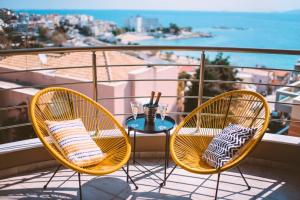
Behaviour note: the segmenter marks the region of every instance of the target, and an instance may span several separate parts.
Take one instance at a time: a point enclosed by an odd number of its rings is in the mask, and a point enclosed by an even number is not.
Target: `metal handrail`
[[[208,68],[224,68],[241,69],[253,69],[265,71],[278,71],[295,72],[300,73],[300,70],[290,69],[285,69],[273,68],[267,67],[269,68],[259,67],[243,66],[226,65],[213,65],[209,64],[205,66]]]
[[[91,66],[90,66],[71,66],[67,67],[61,67],[45,68],[40,68],[30,69],[20,70],[16,70],[0,72],[0,75],[7,74],[25,73],[30,72],[47,71],[54,70],[72,69],[91,68]]]
[[[136,79],[132,80],[126,79],[119,79],[115,80],[105,80],[97,81],[97,83],[104,83],[123,82],[148,82],[159,81],[163,82],[174,81],[178,82],[181,81],[200,82],[200,79]],[[248,82],[242,81],[244,82],[238,81],[227,81],[215,79],[216,80],[203,80],[204,84],[213,83],[218,83],[237,84],[257,85],[271,86],[276,87],[285,87],[296,88],[300,88],[300,86],[292,85],[274,84],[264,83]],[[83,84],[87,84],[92,83],[96,85],[93,81],[79,81],[75,82],[69,82],[65,83],[49,84],[37,85],[23,86],[11,88],[6,88],[0,89],[0,91],[4,91],[21,89],[32,88],[44,88],[50,86],[57,86],[68,85]]]
[[[23,123],[10,125],[2,126],[0,127],[0,131],[6,130],[7,129],[18,128],[27,126],[31,126],[33,124],[29,122],[25,123]],[[280,122],[289,123],[291,122],[296,123],[300,123],[300,120],[293,120],[277,119],[270,119],[270,122]],[[186,112],[171,112],[168,114],[175,115],[186,115],[190,113]],[[118,113],[114,114],[114,116],[129,116],[133,114],[131,113]]]
[[[120,67],[146,67],[144,66],[151,67],[155,67],[160,66],[158,67],[177,66],[182,66],[199,67],[199,64],[183,64],[185,63],[180,64],[176,63],[164,64],[156,64],[150,63],[148,64],[123,64],[117,65],[111,64],[103,65],[99,65],[95,66],[98,68],[113,67],[119,68]],[[216,65],[206,64],[205,68],[221,68],[242,69],[253,69],[265,71],[278,71],[295,72],[300,73],[300,70],[290,69],[269,68],[245,66],[224,65]],[[0,72],[0,75],[7,74],[23,73],[30,72],[44,71],[57,70],[70,69],[74,69],[91,68],[91,66],[69,66],[67,67],[59,67],[43,68],[39,68],[20,70],[8,71]]]
[[[17,128],[27,126],[32,125],[29,121],[28,123],[24,123],[11,125],[3,126],[0,127],[0,131],[8,129]]]
[[[26,108],[29,106],[27,105],[16,105],[14,106],[0,107],[0,112],[3,111],[17,109]]]
[[[1,91],[16,90],[21,89],[36,88],[43,88],[51,86],[55,86],[70,85],[81,84],[85,84],[94,83],[91,81],[78,81],[76,82],[71,82],[63,83],[51,84],[35,85],[27,86],[23,86],[11,88],[4,88],[0,89],[0,93]]]
[[[98,98],[97,101],[113,100],[118,99],[128,99],[137,98],[135,99],[144,98],[150,98],[150,96],[122,96],[118,97],[112,97]],[[0,112],[3,111],[18,109],[24,108],[28,108],[28,105],[16,105],[14,106],[0,107]],[[300,103],[291,103],[275,101],[266,101],[269,103],[275,104],[275,103],[279,104],[288,105],[295,105],[299,106],[300,104]],[[182,96],[161,96],[161,98],[182,98]],[[184,96],[185,99],[196,99],[199,97],[197,96]],[[203,99],[207,99],[207,100],[212,98],[214,97],[207,96],[203,96]]]
[[[184,96],[184,98],[193,98],[198,99],[198,105],[202,104],[202,99],[208,99],[212,97],[203,96],[203,85],[208,83],[249,84],[282,87],[286,85],[275,84],[233,81],[219,80],[204,80],[204,72],[205,68],[226,68],[255,69],[273,71],[277,70],[291,72],[300,72],[299,70],[288,70],[273,68],[263,68],[239,66],[213,65],[205,64],[205,52],[223,52],[246,53],[276,54],[293,55],[300,55],[300,50],[263,49],[251,48],[218,47],[194,46],[125,46],[113,46],[79,47],[66,48],[64,47],[29,49],[0,50],[0,56],[25,55],[44,53],[61,53],[84,52],[91,52],[92,66],[79,66],[61,67],[43,68],[0,72],[0,75],[6,74],[55,70],[67,69],[84,68],[92,68],[92,81],[84,81],[64,83],[54,84],[34,85],[3,89],[0,89],[0,91],[4,91],[29,88],[41,88],[51,86],[56,86],[78,84],[93,84],[93,99],[101,101],[111,99],[120,99],[133,98],[132,96],[116,97],[98,98],[98,83],[112,82],[137,81],[182,81],[199,82],[199,96]],[[144,50],[163,50],[186,51],[196,51],[201,52],[200,57],[199,64],[180,64],[176,63],[160,64],[155,64],[151,63],[147,64],[131,64],[111,65],[107,64],[103,65],[97,65],[96,51],[142,51]],[[121,80],[105,80],[97,81],[97,67],[134,67],[136,66],[145,66],[149,67],[160,66],[192,66],[200,68],[200,79],[146,79],[128,80],[127,79]],[[24,123],[19,125],[9,125],[0,127],[0,130],[4,130],[10,128],[15,128],[30,125],[30,123]],[[27,107],[27,105],[15,105],[17,106],[0,107],[0,111]],[[269,101],[269,103],[276,103],[292,105],[300,105],[298,104],[273,101]],[[162,96],[165,98],[178,98],[182,96]],[[188,114],[185,112],[174,112],[170,114]],[[134,98],[145,98],[148,96],[135,96]],[[284,121],[289,122],[293,120],[283,120],[271,120],[274,121]],[[287,86],[285,87],[300,88],[300,86]],[[117,115],[128,115],[125,113],[121,114],[114,114]]]
[[[60,47],[44,48],[24,49],[2,50],[0,52],[0,56],[17,55],[32,54],[47,53],[45,52],[52,53],[62,53],[81,52],[104,51],[128,51],[159,50],[163,50],[186,51],[194,51],[223,52],[246,53],[252,53],[275,54],[296,55],[300,55],[300,50],[293,50],[271,49],[245,48],[233,47],[221,47],[199,46],[157,46],[135,45],[115,45],[113,46],[106,46],[72,47]]]
[[[216,80],[205,80],[204,83],[220,83],[235,84],[243,84],[258,85],[270,86],[279,87],[283,87],[296,88],[300,88],[300,86],[289,85],[289,86],[281,84],[276,84],[262,83],[250,82],[232,81]]]

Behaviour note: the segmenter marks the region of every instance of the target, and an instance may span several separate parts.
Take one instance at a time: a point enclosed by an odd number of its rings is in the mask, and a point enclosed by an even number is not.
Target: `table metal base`
[[[169,153],[170,135],[170,131],[167,130],[162,132],[166,134],[165,150],[164,163],[164,177],[162,178],[157,175],[150,170],[156,169],[161,166],[158,166],[151,169],[149,169],[136,160],[136,154],[135,156],[136,150],[136,131],[131,129],[132,128],[128,128],[128,135],[130,138],[130,134],[132,130],[134,132],[133,151],[133,156],[132,161],[133,159],[133,165],[134,165],[136,169],[140,171],[141,172],[131,177],[135,177],[142,174],[149,174],[153,175],[163,182],[159,183],[154,179],[152,178],[150,178],[161,186],[161,187],[164,186],[167,178],[167,169],[169,165],[169,159],[170,151]],[[127,163],[127,173],[128,175],[129,173],[129,160]],[[127,181],[128,181],[129,177],[127,174]],[[137,167],[140,166],[141,168]],[[144,169],[141,169],[142,168]]]

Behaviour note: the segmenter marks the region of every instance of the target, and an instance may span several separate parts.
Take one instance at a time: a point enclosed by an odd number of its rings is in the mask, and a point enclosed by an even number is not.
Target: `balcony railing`
[[[110,96],[99,98],[98,91],[98,84],[109,82],[137,82],[158,81],[162,82],[169,81],[175,82],[184,81],[188,81],[195,82],[199,84],[198,96],[184,96],[183,98],[197,99],[198,105],[200,105],[203,101],[203,100],[211,98],[210,96],[204,96],[203,91],[204,85],[208,83],[216,83],[221,84],[223,83],[253,85],[258,85],[277,88],[282,87],[292,88],[298,90],[300,86],[296,85],[290,85],[266,83],[261,83],[245,81],[213,80],[206,80],[204,76],[204,70],[210,68],[254,69],[258,69],[264,71],[285,71],[291,73],[299,73],[300,71],[290,69],[262,68],[243,66],[211,65],[206,65],[205,60],[207,52],[219,52],[242,53],[267,54],[290,55],[300,55],[300,50],[261,49],[247,48],[212,47],[177,46],[102,46],[100,47],[85,47],[63,48],[22,49],[10,50],[4,50],[0,51],[0,58],[5,57],[19,55],[45,54],[50,53],[62,53],[85,52],[91,52],[91,66],[78,66],[45,68],[18,70],[0,72],[0,76],[12,74],[32,72],[40,72],[52,70],[70,70],[88,68],[92,70],[92,74],[91,81],[78,81],[54,84],[30,85],[5,88],[0,89],[0,93],[6,91],[10,91],[29,88],[42,88],[54,86],[67,86],[79,84],[92,84],[93,99],[97,101],[101,101],[121,99],[142,98],[149,98],[149,96],[126,96],[110,97]],[[199,52],[200,60],[199,64],[178,63],[162,64],[153,63],[145,64],[123,64],[121,63],[117,65],[101,64],[102,65],[97,64],[96,52],[101,51],[149,51],[147,50],[166,51],[192,51]],[[180,66],[199,67],[200,71],[200,75],[199,79],[160,79],[139,79],[131,80],[127,79],[107,80],[99,80],[97,76],[97,70],[100,68],[137,67],[139,66],[147,66],[151,67],[156,66],[166,67],[171,66]],[[22,127],[30,126],[31,124],[28,120],[28,122],[6,125],[0,127],[0,131]],[[0,104],[0,112],[17,109],[27,109],[29,105],[19,105],[1,106]],[[280,101],[280,99],[276,99],[275,101],[269,101],[270,104],[295,106],[300,104],[289,102]],[[288,123],[292,122],[299,123],[300,121],[289,119],[271,119],[271,121],[282,121]],[[182,112],[173,112],[170,114],[179,115],[183,115],[188,113]],[[179,96],[162,96],[162,98],[179,98]],[[131,113],[112,113],[115,115],[128,115]]]

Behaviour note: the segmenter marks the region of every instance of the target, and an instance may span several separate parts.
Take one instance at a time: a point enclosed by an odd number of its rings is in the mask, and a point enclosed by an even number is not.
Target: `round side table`
[[[165,183],[166,178],[167,174],[167,168],[169,164],[169,149],[170,135],[170,131],[174,128],[175,124],[175,120],[168,116],[167,115],[163,121],[160,116],[161,115],[157,114],[153,124],[146,123],[146,118],[145,114],[138,114],[137,119],[135,120],[132,115],[126,119],[125,123],[126,127],[127,125],[129,138],[132,131],[134,135],[133,146],[133,164],[137,164],[143,167],[144,169],[158,178],[163,181],[159,186],[163,186]],[[162,179],[144,166],[135,159],[136,145],[136,134],[137,132],[145,134],[152,134],[165,133],[166,138],[165,147],[164,178]],[[127,164],[127,172],[129,172],[129,161]],[[127,175],[127,182],[129,177]],[[137,169],[141,171],[138,167]]]

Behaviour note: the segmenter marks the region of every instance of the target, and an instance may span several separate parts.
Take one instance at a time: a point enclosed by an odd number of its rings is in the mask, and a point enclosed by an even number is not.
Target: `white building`
[[[67,24],[74,26],[78,24],[79,24],[80,21],[79,18],[75,17],[77,16],[71,15],[66,15],[65,18],[65,22],[67,22]]]
[[[76,17],[77,17],[79,21],[79,25],[80,27],[87,26],[92,22],[93,22],[94,19],[93,16],[83,15],[76,15]]]
[[[241,85],[243,89],[248,89],[253,90],[260,93],[265,93],[266,95],[268,91],[268,87],[264,84],[270,84],[273,79],[274,75],[274,72],[265,70],[246,68],[239,70],[237,76],[243,80],[244,82],[248,82],[257,83],[257,85],[253,85],[249,84],[245,85]]]
[[[17,32],[24,33],[26,33],[28,30],[28,25],[27,23],[23,23],[22,21],[22,23],[18,22],[14,23],[12,23],[9,25],[11,29]]]
[[[117,38],[110,32],[104,32],[98,36],[98,39],[102,41],[111,42],[109,43],[117,42]]]
[[[156,29],[160,27],[159,20],[156,18],[143,18],[142,23],[142,28],[146,31],[148,31]]]
[[[108,21],[96,20],[94,22],[89,25],[91,29],[93,35],[98,36],[104,34],[102,33],[110,32],[116,28],[116,24]]]
[[[27,13],[22,12],[20,13],[19,14],[19,19],[17,19],[21,22],[28,23],[29,19],[29,14]]]
[[[139,16],[134,16],[136,17],[131,17],[126,20],[125,25],[126,27],[130,29],[134,29],[137,32],[147,32],[156,29],[160,27],[159,20],[156,18],[146,18]]]
[[[3,28],[7,27],[7,24],[5,23],[4,22],[1,18],[0,21],[0,31],[4,29]]]

